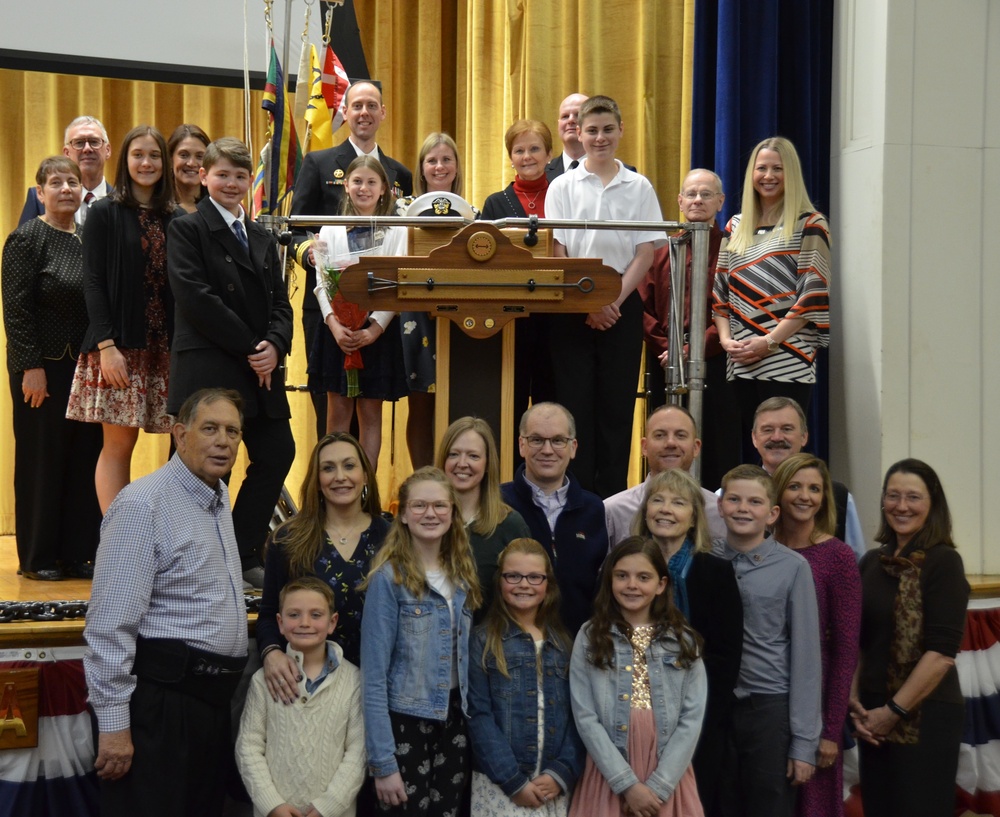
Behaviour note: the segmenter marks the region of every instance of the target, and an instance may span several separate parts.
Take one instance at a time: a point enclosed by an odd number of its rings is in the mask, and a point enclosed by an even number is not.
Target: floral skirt
[[[626,817],[624,795],[616,795],[611,789],[601,772],[588,754],[583,773],[577,785],[569,813],[570,817]],[[631,713],[627,751],[631,766],[640,781],[645,782],[657,767],[657,731],[652,709],[632,708]],[[704,817],[693,771],[690,765],[682,776],[672,795],[659,809],[658,817]]]
[[[166,413],[169,366],[169,352],[144,349],[121,349],[129,374],[129,386],[121,389],[113,387],[104,380],[100,363],[100,351],[82,353],[79,357],[70,394],[66,416],[73,420],[141,428],[148,433],[168,433],[173,425],[170,416]]]

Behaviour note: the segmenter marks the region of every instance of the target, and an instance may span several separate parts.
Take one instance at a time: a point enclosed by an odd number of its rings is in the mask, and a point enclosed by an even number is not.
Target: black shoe
[[[36,571],[22,570],[22,574],[24,578],[37,581],[60,581],[66,578],[62,571],[57,568],[45,569]]]
[[[88,580],[92,580],[94,576],[94,566],[93,562],[86,561],[84,562],[72,563],[64,565],[64,572],[67,577]]]

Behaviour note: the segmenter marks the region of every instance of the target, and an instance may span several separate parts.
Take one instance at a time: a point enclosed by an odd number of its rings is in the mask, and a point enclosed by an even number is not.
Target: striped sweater
[[[785,237],[780,226],[760,231],[749,248],[741,255],[729,253],[727,237],[721,243],[713,292],[715,316],[728,316],[733,339],[742,340],[767,334],[786,316],[806,319],[809,323],[783,343],[778,351],[753,364],[736,363],[729,358],[727,374],[730,380],[738,378],[803,383],[815,383],[815,359],[818,348],[828,346],[829,325],[830,236],[826,219],[820,212],[801,214],[791,237]],[[731,236],[741,216],[734,215],[726,230]]]

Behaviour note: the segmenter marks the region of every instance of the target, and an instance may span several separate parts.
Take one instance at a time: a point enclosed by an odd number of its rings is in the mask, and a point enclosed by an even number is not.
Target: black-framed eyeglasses
[[[90,138],[79,138],[70,141],[66,144],[76,150],[82,150],[88,146],[95,150],[99,149],[104,146],[105,142],[104,138],[94,137]]]
[[[523,580],[527,580],[528,584],[534,586],[540,585],[547,580],[547,575],[539,573],[524,574],[515,572],[506,572],[502,574],[502,577],[507,584],[514,585],[520,584]]]
[[[534,435],[523,438],[529,447],[534,450],[539,450],[543,448],[546,443],[549,443],[554,450],[562,450],[566,448],[572,440],[572,438],[563,436],[547,437],[543,437]]]

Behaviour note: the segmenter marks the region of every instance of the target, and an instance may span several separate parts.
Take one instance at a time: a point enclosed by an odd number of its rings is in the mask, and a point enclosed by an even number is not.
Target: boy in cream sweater
[[[288,643],[287,650],[301,668],[298,697],[288,706],[271,697],[267,689],[262,668],[251,679],[236,746],[236,761],[253,803],[256,817],[355,817],[357,795],[365,777],[366,766],[358,668],[344,658],[340,646],[327,639],[337,625],[333,593],[326,583],[313,576],[290,581],[279,594],[278,627]]]

